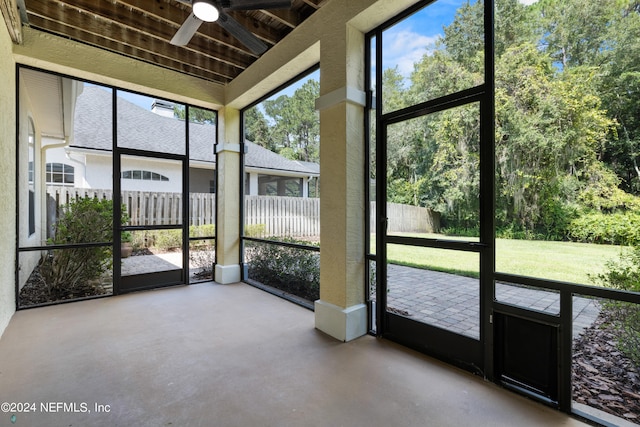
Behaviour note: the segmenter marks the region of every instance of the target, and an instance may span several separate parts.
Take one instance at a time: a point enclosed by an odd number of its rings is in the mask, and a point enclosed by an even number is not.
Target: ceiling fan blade
[[[259,39],[248,30],[229,15],[221,11],[219,18],[216,22],[230,34],[237,39],[256,55],[260,55],[267,50],[268,46]]]
[[[170,44],[179,46],[183,46],[189,43],[194,34],[196,33],[203,21],[198,18],[192,13],[189,16],[175,34],[171,40]]]
[[[231,10],[245,10],[268,9],[287,9],[291,8],[292,0],[231,0],[226,2],[228,5],[229,6],[224,5],[223,7]],[[221,1],[223,5],[225,2]]]

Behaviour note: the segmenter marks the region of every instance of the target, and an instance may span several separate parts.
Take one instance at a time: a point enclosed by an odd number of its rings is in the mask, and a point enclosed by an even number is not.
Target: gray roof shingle
[[[120,147],[173,154],[184,154],[185,124],[183,120],[161,116],[118,97],[118,129],[117,140]],[[98,87],[86,86],[77,99],[74,120],[74,129],[71,147],[112,151],[112,100],[111,93]],[[319,175],[319,165],[315,163],[295,161],[287,159],[254,143],[247,141],[247,152],[245,156],[245,166],[276,171],[294,172],[303,175]],[[190,159],[214,163],[215,159],[213,148],[215,141],[215,125],[189,123]]]

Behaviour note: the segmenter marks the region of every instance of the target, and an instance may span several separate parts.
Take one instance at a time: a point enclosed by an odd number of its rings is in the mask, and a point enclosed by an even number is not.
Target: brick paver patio
[[[478,279],[390,264],[388,268],[388,308],[419,321],[439,327],[474,338],[479,338],[479,283]],[[496,287],[496,298],[500,301],[551,314],[558,314],[560,306],[560,294],[552,291],[546,291],[498,283]],[[592,324],[599,312],[599,305],[595,300],[581,297],[573,297],[573,336],[577,337],[584,329]]]

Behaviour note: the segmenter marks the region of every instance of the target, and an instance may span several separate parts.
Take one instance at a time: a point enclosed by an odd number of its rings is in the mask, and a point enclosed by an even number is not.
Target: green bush
[[[633,212],[619,212],[608,214],[597,212],[592,212],[582,215],[572,221],[569,226],[569,238],[582,242],[625,245],[636,245],[640,244],[640,214]]]
[[[249,270],[249,278],[269,286],[279,289],[310,301],[319,300],[320,265],[318,252],[282,246],[276,244],[256,243],[252,242],[247,244],[246,254]],[[288,238],[281,240],[287,243],[309,244],[308,242]]]
[[[161,250],[169,250],[182,247],[182,230],[178,229],[172,229],[168,230],[156,230],[152,232],[153,238],[153,246]]]
[[[266,225],[264,224],[247,224],[246,226],[245,224],[244,232],[245,236],[250,237],[263,237],[266,231]]]
[[[640,367],[640,304],[621,302],[611,302],[605,304],[605,308],[610,314],[612,326],[617,330],[619,348],[634,362],[636,366]],[[627,291],[640,292],[640,245],[622,253],[618,261],[610,261],[606,263],[607,271],[596,277],[597,281],[606,286]]]
[[[96,247],[62,249],[52,250],[40,260],[40,273],[50,295],[67,296],[85,292],[87,288],[92,286],[90,282],[96,280],[112,267],[112,247],[108,246]],[[111,200],[102,200],[95,198],[80,198],[72,201],[63,208],[54,227],[54,237],[49,239],[49,243],[54,245],[67,244],[109,242],[113,239],[113,204]],[[122,211],[122,221],[127,223],[128,219],[124,205]]]
[[[196,225],[198,226],[193,225],[189,227],[189,237],[211,237],[215,236],[215,224],[204,224],[202,225]]]
[[[475,237],[479,236],[479,227],[465,228],[452,226],[450,227],[441,228],[440,232],[445,235],[451,236],[468,237]]]

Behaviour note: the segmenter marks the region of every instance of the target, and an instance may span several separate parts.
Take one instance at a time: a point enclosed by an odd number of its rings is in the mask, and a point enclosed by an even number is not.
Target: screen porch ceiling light
[[[208,22],[212,22],[216,21],[219,17],[219,12],[213,2],[209,0],[194,0],[193,5],[193,12],[196,17],[203,21]]]

